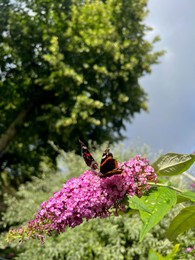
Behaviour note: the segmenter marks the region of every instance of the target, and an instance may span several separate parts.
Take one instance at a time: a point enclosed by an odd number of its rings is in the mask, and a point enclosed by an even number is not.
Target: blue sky
[[[149,111],[136,114],[131,124],[127,124],[127,130],[125,134],[128,138],[126,143],[137,138],[143,143],[148,144],[154,152],[161,150],[164,152],[191,153],[195,151],[195,12],[195,0],[163,0],[159,1],[153,0],[149,0],[148,5],[150,13],[145,22],[154,28],[153,34],[161,36],[161,41],[156,44],[156,49],[162,49],[166,50],[166,54],[160,59],[161,63],[152,67],[152,73],[142,78],[140,82],[142,86],[148,94],[149,104],[148,102]]]

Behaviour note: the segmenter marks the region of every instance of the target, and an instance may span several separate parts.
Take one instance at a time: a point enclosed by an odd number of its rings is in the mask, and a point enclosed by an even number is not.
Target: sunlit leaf
[[[170,254],[169,253],[166,257],[167,260],[171,259],[169,260],[174,259],[174,257],[178,251],[180,246],[180,244],[175,244],[174,248],[173,249]]]
[[[159,190],[154,190],[148,195],[150,196],[143,196],[141,199],[146,206],[150,211],[150,213],[140,210],[140,216],[143,222],[143,225],[140,234],[140,240],[141,242],[149,230],[151,230],[156,224],[160,222],[160,221],[170,210],[176,203],[177,201],[176,192],[173,190],[163,187],[161,187],[157,189]]]
[[[188,169],[195,161],[195,155],[193,154],[181,154],[171,153],[167,153],[159,158],[159,159],[152,164],[152,166],[155,170],[155,173],[158,175],[163,175],[167,176],[177,175],[182,173]]]

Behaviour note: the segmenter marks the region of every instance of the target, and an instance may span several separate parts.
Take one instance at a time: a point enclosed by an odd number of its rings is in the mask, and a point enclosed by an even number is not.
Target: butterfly
[[[82,155],[85,162],[92,170],[97,172],[97,174],[101,177],[106,177],[111,176],[115,174],[120,174],[122,173],[122,169],[119,169],[117,160],[113,158],[113,154],[111,153],[109,148],[106,149],[103,154],[102,157],[100,165],[100,167],[93,157],[89,151],[87,147],[83,142],[79,140],[79,141],[81,145]],[[96,171],[99,170],[99,172]]]

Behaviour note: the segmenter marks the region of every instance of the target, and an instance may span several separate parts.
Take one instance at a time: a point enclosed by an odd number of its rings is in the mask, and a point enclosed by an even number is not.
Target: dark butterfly
[[[100,167],[99,168],[98,164],[93,157],[89,151],[87,147],[83,142],[79,140],[80,144],[81,144],[82,154],[85,161],[88,167],[89,166],[94,171],[98,170],[100,171],[96,173],[101,177],[104,177],[111,176],[115,174],[120,174],[122,173],[122,169],[119,169],[117,160],[113,158],[113,154],[111,152],[110,154],[110,149],[108,148],[105,150],[102,156]]]

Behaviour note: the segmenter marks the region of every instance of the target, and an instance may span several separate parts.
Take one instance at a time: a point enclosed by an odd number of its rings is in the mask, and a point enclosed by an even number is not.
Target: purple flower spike
[[[62,189],[54,194],[48,201],[41,204],[41,208],[37,213],[34,220],[29,221],[25,230],[28,230],[28,235],[43,240],[43,234],[47,234],[51,235],[55,230],[58,233],[64,232],[67,226],[74,227],[81,224],[85,218],[87,220],[98,217],[104,218],[107,217],[112,213],[112,209],[118,210],[125,207],[121,203],[126,194],[130,196],[136,195],[140,197],[143,191],[147,191],[150,187],[148,181],[156,182],[156,175],[153,168],[149,164],[148,160],[140,157],[139,155],[127,161],[118,165],[122,170],[123,173],[104,178],[100,178],[95,172],[88,170],[77,178],[73,178],[65,183]]]

